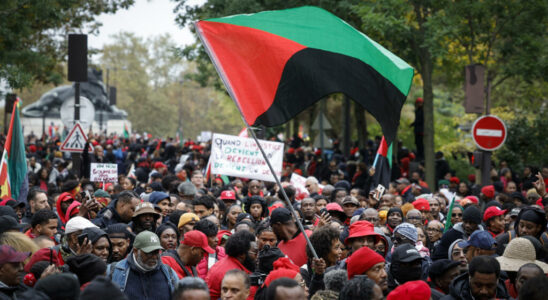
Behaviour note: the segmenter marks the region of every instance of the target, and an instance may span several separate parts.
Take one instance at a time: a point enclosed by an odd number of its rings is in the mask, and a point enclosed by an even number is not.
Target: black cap
[[[19,202],[15,200],[10,198],[9,200],[8,198],[6,202],[5,200],[5,205],[8,206],[9,206],[15,209],[16,207],[20,207],[24,208],[26,206],[24,202]],[[2,202],[4,202],[3,200]]]
[[[272,212],[270,219],[270,224],[283,223],[285,223],[293,219],[290,211],[286,208],[285,207],[281,207],[276,209]]]
[[[53,274],[41,279],[37,282],[35,286],[35,290],[39,291],[44,293],[52,299],[78,299],[80,292],[80,285],[77,276],[71,273],[61,273],[57,274]]]
[[[405,245],[398,246],[394,251],[392,255],[392,262],[401,262],[406,263],[421,259],[422,259],[421,255],[415,247],[409,244],[403,244]]]
[[[10,216],[17,220],[17,215],[14,209],[10,206],[0,206],[0,216],[6,216],[4,215]]]
[[[89,283],[80,295],[80,300],[93,300],[100,299],[119,300],[123,300],[127,299],[117,286],[106,276],[99,276]]]
[[[18,223],[16,219],[15,220],[12,216],[6,215],[2,216],[0,216],[0,234],[10,230],[15,230],[19,231],[22,227],[23,225]]]
[[[456,261],[452,261],[448,259],[441,259],[433,262],[431,266],[429,271],[429,275],[430,279],[438,278],[454,267],[460,266],[460,262]]]

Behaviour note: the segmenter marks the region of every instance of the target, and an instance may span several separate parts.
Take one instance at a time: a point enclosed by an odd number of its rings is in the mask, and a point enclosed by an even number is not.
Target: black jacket
[[[109,226],[110,225],[118,223],[125,223],[117,212],[116,210],[116,206],[118,199],[111,201],[107,207],[94,219],[91,222],[101,228],[105,228]]]
[[[26,285],[20,284],[16,286],[12,287],[11,286],[7,286],[4,284],[0,284],[0,300],[14,299],[18,299],[20,294],[25,292],[25,291],[29,289]]]
[[[474,299],[471,294],[469,282],[469,277],[468,273],[464,273],[455,278],[451,283],[450,288],[449,294],[440,299],[444,300],[472,300]],[[496,298],[508,299],[509,297],[505,285],[503,281],[499,279],[498,281],[496,293]]]

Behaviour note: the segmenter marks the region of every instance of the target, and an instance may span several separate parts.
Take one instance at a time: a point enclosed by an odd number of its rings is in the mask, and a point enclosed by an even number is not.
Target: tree
[[[239,113],[228,97],[211,87],[202,87],[197,83],[184,80],[185,76],[197,72],[196,68],[175,54],[175,46],[168,34],[148,40],[144,40],[130,33],[121,33],[115,36],[112,43],[104,46],[101,61],[102,68],[111,70],[111,85],[117,86],[117,94],[118,106],[127,111],[134,130],[141,132],[146,131],[156,136],[167,137],[174,137],[178,129],[182,129],[185,138],[194,138],[203,130],[232,134],[236,134],[241,129]]]
[[[431,186],[435,186],[434,155],[434,137],[433,74],[435,61],[443,52],[443,46],[440,40],[436,39],[439,33],[439,28],[431,26],[431,21],[436,18],[442,13],[444,1],[420,1],[388,0],[383,2],[373,1],[365,1],[357,5],[358,13],[363,21],[362,30],[371,37],[379,42],[412,65],[420,75],[422,80],[422,88],[424,103],[424,122],[425,166],[426,181]]]
[[[89,28],[91,33],[96,32],[101,24],[95,21],[95,17],[103,13],[113,13],[120,9],[125,9],[133,4],[135,0],[42,0],[38,1],[18,0],[2,0],[0,4],[0,79],[5,79],[11,87],[15,89],[30,86],[34,81],[59,84],[62,80],[62,71],[60,62],[66,60],[67,43],[66,39],[69,32],[80,32],[82,28]]]
[[[488,67],[487,77],[488,87],[486,97],[490,94],[490,90],[510,78],[518,77],[527,80],[546,78],[547,67],[546,42],[546,28],[547,3],[541,0],[529,1],[511,1],[497,0],[479,1],[469,0],[465,1],[393,0],[385,1],[366,1],[358,5],[359,14],[362,18],[364,32],[380,42],[396,54],[402,57],[416,68],[422,80],[425,116],[425,165],[428,185],[434,186],[434,138],[433,89],[435,80],[445,79],[447,83],[463,82],[462,70],[466,64],[482,63]],[[433,78],[434,73],[441,78]]]

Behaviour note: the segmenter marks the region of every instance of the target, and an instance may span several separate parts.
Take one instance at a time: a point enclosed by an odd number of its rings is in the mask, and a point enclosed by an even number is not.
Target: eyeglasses
[[[407,220],[422,220],[422,218],[420,217],[407,217]]]
[[[452,214],[451,216],[457,217],[461,217],[464,215],[461,213],[459,214]]]

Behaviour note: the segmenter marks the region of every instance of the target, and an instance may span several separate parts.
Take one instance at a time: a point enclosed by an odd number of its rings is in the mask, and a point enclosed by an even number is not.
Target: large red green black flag
[[[320,8],[307,6],[298,8],[239,15],[198,21],[196,25],[197,32],[224,83],[246,121],[251,125],[275,126],[286,122],[294,116],[323,97],[336,92],[343,93],[359,103],[378,120],[389,143],[396,135],[401,109],[409,91],[414,71],[411,66],[383,47],[339,18]]]
[[[24,139],[20,118],[20,110],[21,102],[18,97],[14,104],[8,131],[0,164],[0,186],[1,192],[0,197],[3,199],[11,198],[21,202],[27,202],[28,186],[27,164],[26,159]]]

